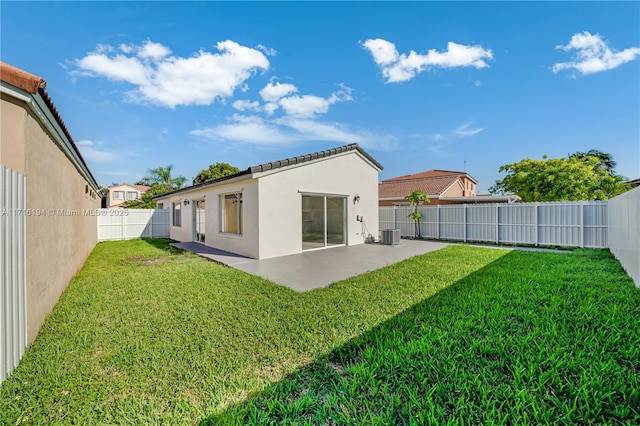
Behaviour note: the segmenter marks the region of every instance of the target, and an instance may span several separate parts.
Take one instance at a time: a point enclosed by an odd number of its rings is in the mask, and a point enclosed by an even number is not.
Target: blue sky
[[[526,158],[558,157],[595,148],[613,154],[618,172],[630,178],[640,177],[640,3],[472,2],[364,2],[342,3],[289,2],[235,3],[207,2],[1,2],[1,59],[46,79],[48,91],[99,183],[137,182],[148,169],[173,163],[175,172],[190,179],[213,162],[226,162],[243,169],[251,165],[358,142],[385,167],[381,179],[433,169],[465,170],[479,180],[479,192],[484,193],[500,177],[499,166]]]

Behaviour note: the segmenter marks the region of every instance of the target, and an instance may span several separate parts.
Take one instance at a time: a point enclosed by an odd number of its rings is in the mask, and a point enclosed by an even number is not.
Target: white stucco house
[[[226,177],[163,194],[154,197],[158,207],[171,210],[170,238],[182,242],[199,242],[207,246],[253,258],[262,259],[299,253],[305,250],[321,249],[339,246],[362,244],[378,237],[378,179],[382,166],[356,143],[337,148],[255,166]]]

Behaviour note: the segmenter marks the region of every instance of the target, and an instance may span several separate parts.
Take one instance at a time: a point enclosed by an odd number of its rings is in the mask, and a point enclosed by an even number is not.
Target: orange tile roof
[[[433,177],[429,178],[405,180],[386,180],[379,184],[379,198],[403,198],[414,190],[421,190],[425,192],[430,196],[438,196],[458,180],[459,175],[451,175],[449,176]]]
[[[388,179],[382,181],[384,182],[399,181],[421,179],[432,178],[448,176],[465,176],[476,183],[478,182],[471,176],[465,172],[454,171],[440,170],[431,170],[422,172],[410,175],[406,175]]]
[[[0,62],[0,79],[3,81],[32,94],[38,93],[38,89],[45,89],[46,85],[46,81],[40,77],[36,76],[4,62]]]
[[[425,192],[430,196],[438,197],[458,180],[463,177],[465,177],[477,184],[477,180],[465,172],[442,170],[430,170],[410,175],[401,176],[384,180],[379,185],[379,198],[403,198],[408,194],[416,190],[421,190]]]

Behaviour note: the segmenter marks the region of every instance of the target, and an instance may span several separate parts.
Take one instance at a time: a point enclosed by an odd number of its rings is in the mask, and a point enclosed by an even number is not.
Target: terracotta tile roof
[[[450,176],[465,176],[477,184],[477,180],[465,172],[456,171],[438,170],[428,170],[430,171],[421,172],[416,174],[408,175],[401,176],[384,180],[383,182],[399,181],[420,179],[441,177]]]
[[[253,166],[234,174],[225,176],[221,178],[172,191],[152,197],[152,199],[156,199],[213,184],[244,175],[248,175],[252,174],[302,163],[318,159],[332,156],[340,153],[352,151],[357,151],[378,168],[382,170],[383,166],[379,163],[356,143],[351,144],[310,154],[290,158]]]
[[[46,81],[40,77],[36,76],[4,62],[0,62],[0,79],[3,81],[32,94],[37,94],[39,89],[45,89],[46,85]]]
[[[451,175],[449,176],[433,177],[429,178],[405,180],[386,180],[379,184],[379,198],[403,198],[414,190],[421,190],[425,192],[430,196],[438,196],[458,180],[459,175]]]
[[[151,187],[149,186],[141,185],[137,185],[125,183],[121,183],[123,184],[117,184],[109,186],[107,189],[110,190],[113,188],[123,186],[127,186],[131,188],[134,188],[142,192],[144,192],[148,191]]]

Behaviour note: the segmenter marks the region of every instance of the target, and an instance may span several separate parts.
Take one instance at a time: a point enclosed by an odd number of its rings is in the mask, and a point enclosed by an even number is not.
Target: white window
[[[114,191],[113,194],[113,199],[116,200],[124,200],[124,191]]]
[[[220,221],[220,232],[230,234],[242,235],[243,229],[242,223],[243,221],[243,211],[242,192],[237,193],[219,195],[220,215],[219,213]]]
[[[181,227],[181,204],[179,200],[178,202],[174,202],[172,205],[172,220],[173,226],[177,227]]]
[[[133,191],[129,191],[128,193],[127,191],[127,200],[136,200],[138,197],[138,193]]]

